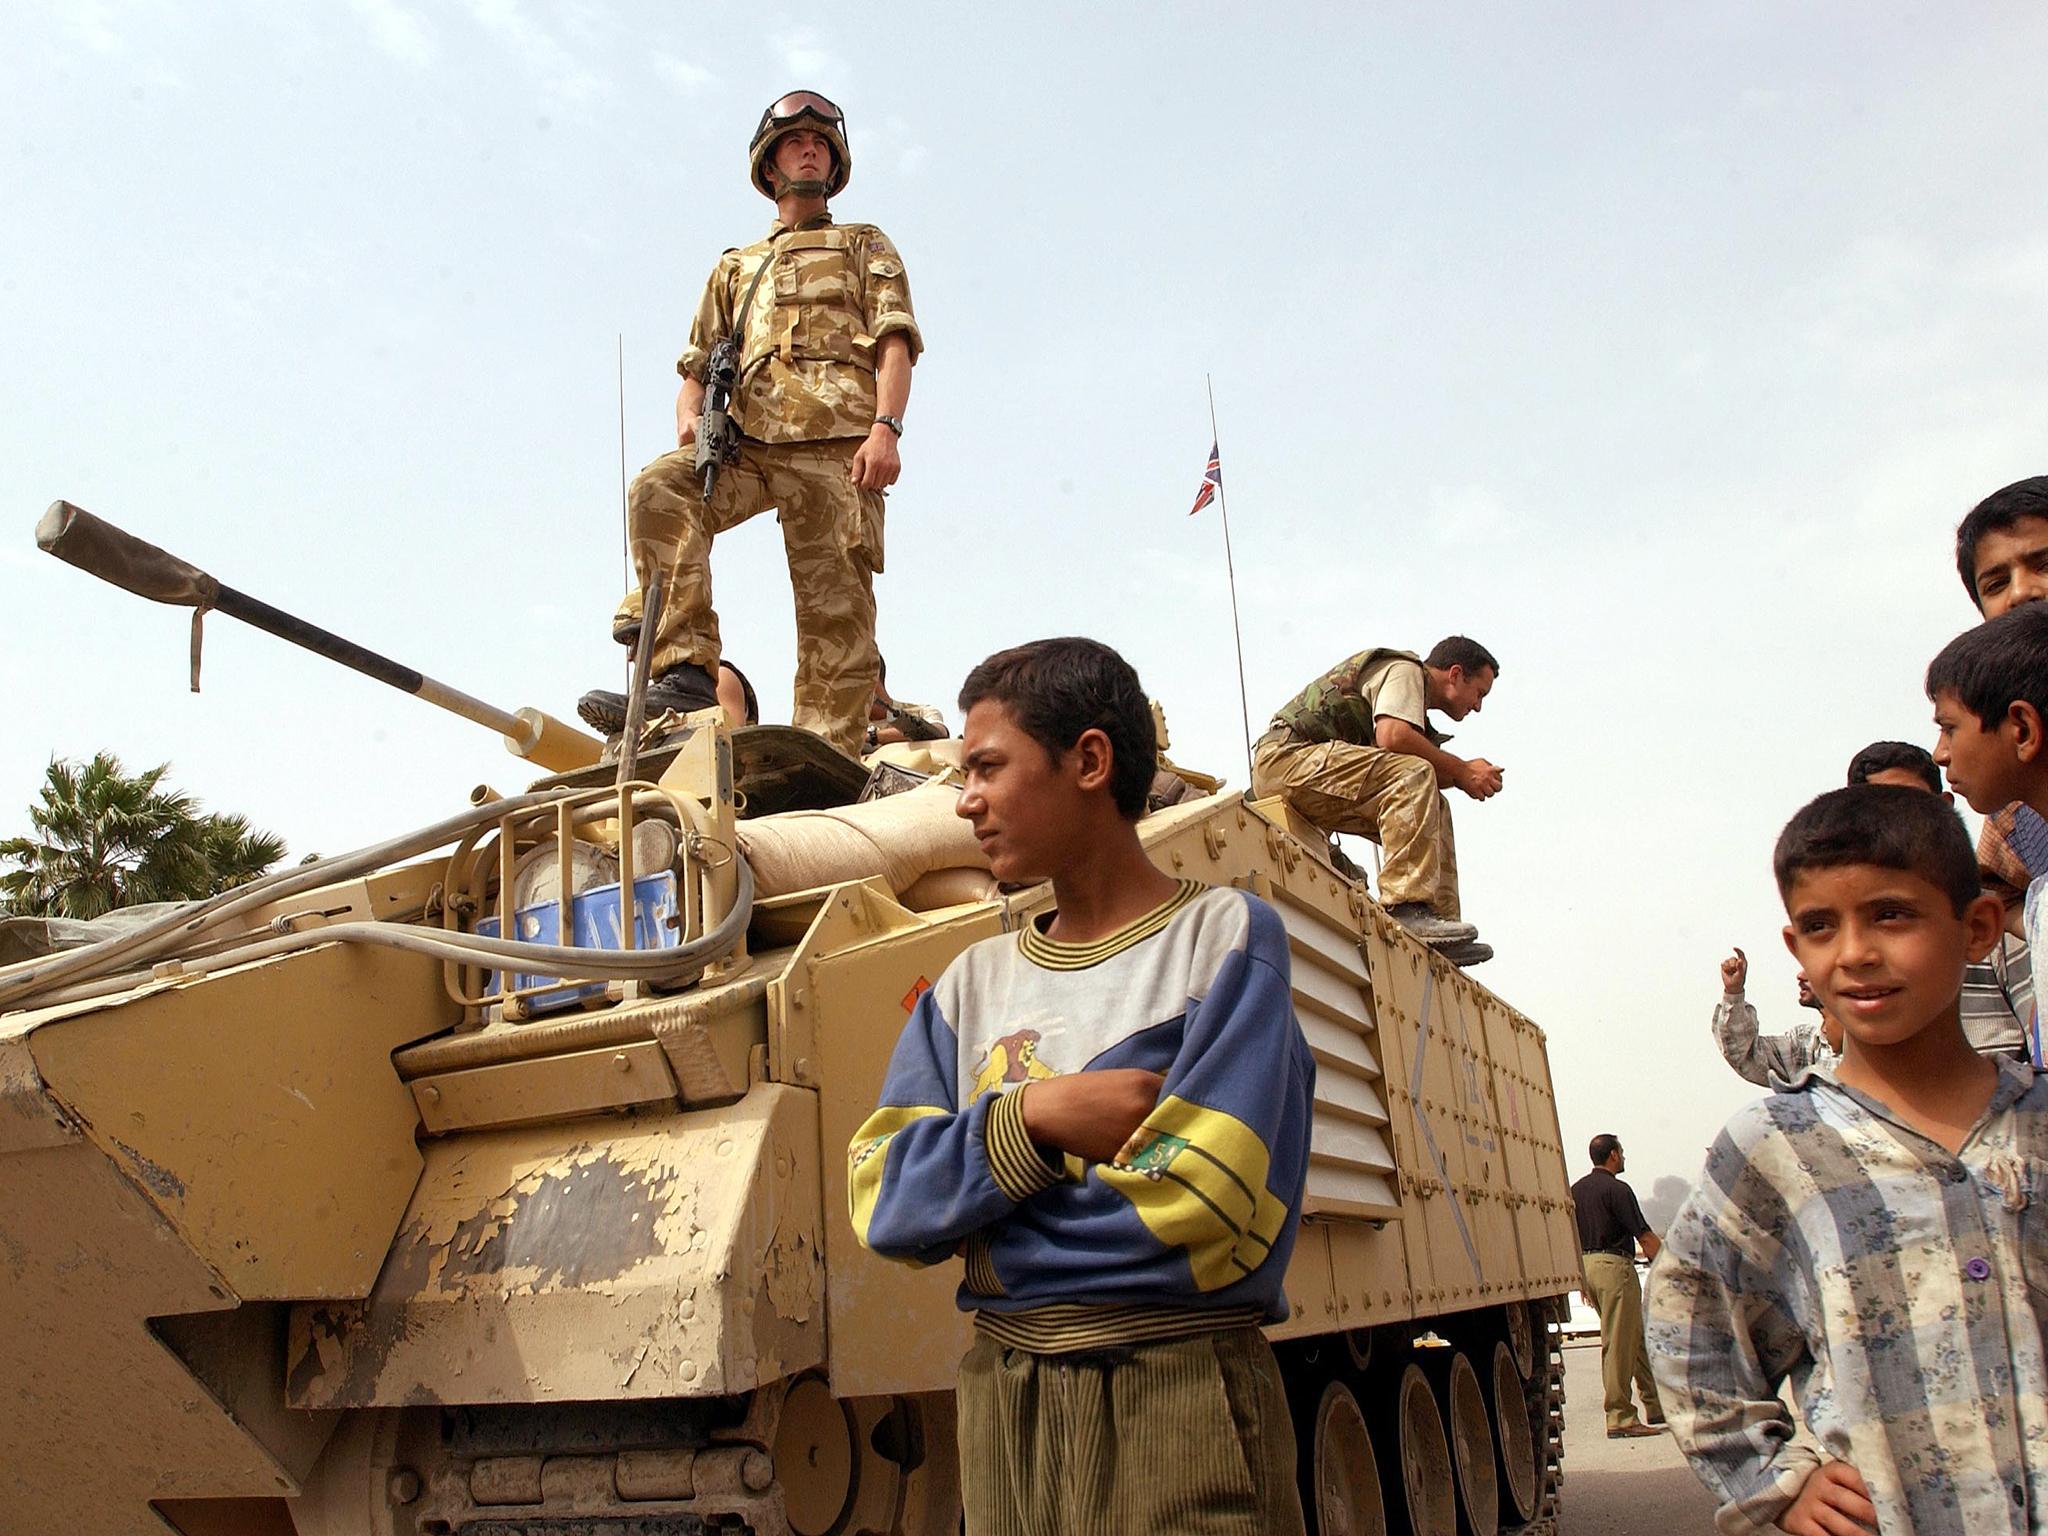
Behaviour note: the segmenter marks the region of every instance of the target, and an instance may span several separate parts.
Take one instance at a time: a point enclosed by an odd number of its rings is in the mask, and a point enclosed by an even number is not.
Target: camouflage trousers
[[[1292,808],[1325,831],[1358,834],[1380,844],[1384,854],[1378,896],[1385,906],[1421,901],[1439,916],[1455,920],[1461,916],[1454,837],[1449,805],[1437,787],[1433,767],[1421,758],[1376,747],[1337,742],[1310,743],[1276,727],[1255,744],[1252,781],[1255,797],[1282,796]]]
[[[632,483],[629,499],[629,538],[642,587],[657,566],[664,571],[664,599],[652,657],[652,676],[685,661],[715,672],[721,652],[719,622],[712,604],[710,554],[713,537],[773,507],[781,524],[794,598],[798,659],[791,722],[857,755],[878,673],[873,576],[882,569],[883,496],[854,487],[849,474],[858,439],[775,445],[743,442],[739,460],[723,467],[708,505],[694,467],[695,447],[680,448],[651,462]]]

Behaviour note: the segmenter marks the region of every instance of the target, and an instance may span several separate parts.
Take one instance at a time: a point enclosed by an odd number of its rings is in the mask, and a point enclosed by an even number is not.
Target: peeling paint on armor
[[[180,1200],[186,1195],[186,1185],[182,1179],[124,1142],[116,1140],[115,1145],[129,1159],[142,1182],[152,1193],[163,1199]]]
[[[558,1127],[509,1129],[429,1146],[428,1169],[367,1303],[298,1308],[292,1337],[291,1400],[299,1407],[396,1405],[411,1401],[479,1403],[724,1394],[824,1362],[824,1313],[815,1156],[797,1156],[812,1144],[813,1095],[784,1085],[762,1085],[737,1104],[719,1109],[636,1115],[563,1146]]]
[[[601,1157],[512,1189],[476,1215],[461,1223],[445,1244],[440,1283],[451,1290],[476,1283],[496,1287],[502,1277],[517,1273],[526,1287],[579,1286],[615,1279],[637,1264],[662,1252],[655,1226],[665,1210],[663,1196],[646,1169],[632,1169]],[[427,1245],[428,1237],[416,1229],[405,1235],[414,1244]]]

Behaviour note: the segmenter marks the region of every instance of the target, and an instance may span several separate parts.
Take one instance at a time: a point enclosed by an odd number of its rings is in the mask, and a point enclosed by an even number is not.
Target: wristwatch
[[[875,418],[876,423],[887,426],[899,438],[904,434],[904,424],[901,418],[896,416],[883,414]]]

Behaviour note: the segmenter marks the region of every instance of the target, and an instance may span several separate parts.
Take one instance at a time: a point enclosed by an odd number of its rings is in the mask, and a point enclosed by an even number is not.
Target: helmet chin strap
[[[827,183],[818,179],[793,179],[784,177],[778,172],[771,172],[771,176],[778,188],[777,197],[795,196],[800,198],[824,200],[827,196]]]

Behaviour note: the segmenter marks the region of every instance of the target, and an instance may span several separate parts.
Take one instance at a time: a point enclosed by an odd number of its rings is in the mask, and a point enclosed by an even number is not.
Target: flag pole
[[[1216,485],[1224,538],[1227,574],[1232,610],[1233,636],[1235,640],[1242,723],[1246,756],[1248,792],[1253,768],[1248,706],[1242,650],[1242,641],[1227,514],[1227,498],[1220,469],[1220,437],[1217,432],[1212,376],[1205,374],[1212,425],[1212,441],[1218,444],[1219,470]]]
[[[623,332],[617,336],[617,377],[619,440],[619,456],[622,520],[622,544],[625,550],[627,578],[630,584],[635,578],[631,548],[626,449],[626,422],[623,386]]]

